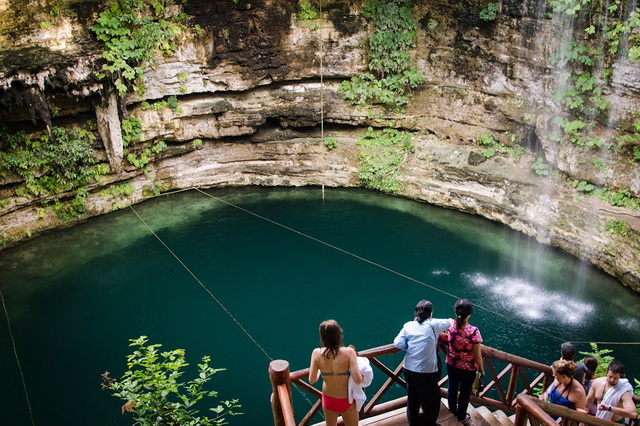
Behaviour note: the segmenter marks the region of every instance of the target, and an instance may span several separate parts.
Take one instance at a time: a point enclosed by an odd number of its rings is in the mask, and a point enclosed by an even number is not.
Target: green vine
[[[171,54],[176,50],[180,35],[186,28],[182,22],[186,19],[186,15],[180,15],[176,17],[166,18],[165,0],[119,0],[109,3],[107,9],[100,14],[92,30],[96,35],[98,40],[104,43],[104,50],[102,56],[105,62],[96,76],[100,79],[108,78],[112,80],[118,92],[123,97],[132,86],[138,93],[144,92],[143,75],[143,65],[155,65],[154,55],[158,53]]]
[[[399,109],[406,105],[410,96],[410,90],[424,82],[424,77],[416,68],[411,61],[409,50],[416,47],[416,29],[417,25],[412,13],[410,0],[368,0],[360,13],[373,23],[374,33],[369,39],[368,66],[370,72],[354,77],[349,81],[344,81],[338,91],[343,94],[344,98],[357,105],[379,104]]]
[[[412,133],[386,128],[378,132],[369,126],[366,134],[356,143],[361,149],[359,156],[359,180],[367,188],[393,193],[403,189],[403,185],[398,181],[400,170],[406,156],[412,150]]]

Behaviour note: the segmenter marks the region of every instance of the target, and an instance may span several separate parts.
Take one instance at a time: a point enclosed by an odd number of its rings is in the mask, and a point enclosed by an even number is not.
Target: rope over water
[[[15,340],[13,335],[10,321],[3,294],[0,289],[0,297],[6,318],[7,322],[8,330],[12,343],[14,355],[15,357],[22,383],[26,401],[28,407],[31,423],[31,424],[35,426],[32,409],[29,396],[27,389],[26,383],[21,365],[17,351]]]
[[[224,311],[256,346],[261,350],[270,361],[274,360],[249,332],[222,303],[202,282],[186,265],[168,246],[153,230],[142,218],[134,208],[130,206],[131,209],[139,219],[145,226],[166,249],[183,267],[210,296]],[[296,386],[297,390],[310,405],[312,405],[312,403],[304,392]]]
[[[312,236],[290,227],[258,214],[220,198],[207,193],[196,187],[195,190],[208,197],[258,218],[304,237],[343,253],[374,266],[413,282],[441,293],[457,300],[461,297],[392,269],[388,267],[336,246]],[[481,305],[473,304],[477,308],[511,322],[530,329],[548,337],[564,342],[571,341],[574,343],[590,343],[616,345],[616,344],[625,345],[640,345],[640,342],[578,342],[560,337],[531,325],[510,317]]]
[[[261,350],[270,361],[274,360],[268,353],[224,305],[202,282],[187,266],[168,246],[155,232],[144,220],[131,205],[130,208],[145,226],[166,249],[183,267],[195,280],[224,311],[256,346]]]

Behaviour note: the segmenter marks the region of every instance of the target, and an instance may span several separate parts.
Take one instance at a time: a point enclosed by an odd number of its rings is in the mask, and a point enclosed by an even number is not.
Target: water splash
[[[495,296],[495,300],[501,310],[512,313],[516,316],[525,318],[532,321],[550,321],[563,323],[587,325],[596,310],[594,305],[560,292],[542,289],[535,283],[519,277],[509,276],[491,276],[479,273],[463,274],[463,278],[475,287],[481,287]]]

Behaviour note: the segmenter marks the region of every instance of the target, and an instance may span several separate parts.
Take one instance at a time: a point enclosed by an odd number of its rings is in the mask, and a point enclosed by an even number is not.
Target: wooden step
[[[502,411],[498,410],[493,412],[493,414],[503,426],[514,426],[514,422]]]
[[[476,407],[476,412],[478,412],[487,423],[491,426],[503,426],[503,425],[493,413],[487,408],[483,406],[480,406]]]

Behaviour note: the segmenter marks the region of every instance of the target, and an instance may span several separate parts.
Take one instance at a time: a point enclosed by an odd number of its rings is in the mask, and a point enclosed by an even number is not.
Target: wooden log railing
[[[602,419],[562,406],[543,401],[529,395],[519,395],[517,398],[517,404],[516,417],[514,426],[526,426],[527,422],[531,426],[556,426],[560,425],[565,426],[576,426],[580,424],[591,426],[620,426],[612,421]],[[560,423],[553,419],[550,415],[556,416],[562,419]]]
[[[551,383],[552,372],[549,366],[482,345],[482,352],[485,364],[485,371],[488,382],[481,394],[471,397],[471,403],[512,413],[516,412],[516,396],[532,394],[535,387],[541,382],[545,388]],[[288,365],[286,361],[277,360],[272,362],[269,369],[273,387],[272,404],[275,426],[293,425],[293,407],[291,403],[290,384],[294,385],[311,395],[316,400],[298,425],[304,426],[309,424],[321,408],[321,391],[310,385],[307,380],[309,372],[308,368],[290,373],[287,378],[281,363],[286,363],[288,373]],[[370,364],[386,377],[380,388],[376,390],[360,412],[360,419],[371,417],[406,406],[406,396],[382,403],[382,399],[394,383],[405,386],[405,380],[401,377],[402,361],[394,368],[390,368],[379,359],[383,356],[399,352],[392,344],[387,345],[358,352],[358,356],[369,358]],[[289,390],[288,396],[280,396],[280,385]],[[440,387],[448,381],[446,376],[439,381]],[[441,394],[444,398],[447,394],[447,389],[441,387]],[[281,372],[272,375],[272,370]]]

